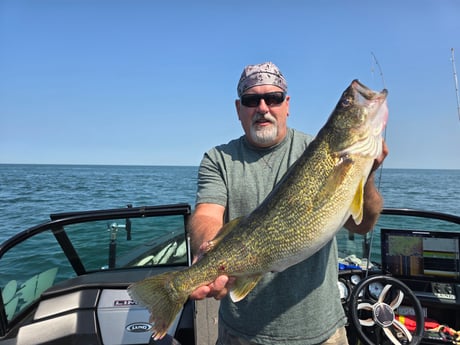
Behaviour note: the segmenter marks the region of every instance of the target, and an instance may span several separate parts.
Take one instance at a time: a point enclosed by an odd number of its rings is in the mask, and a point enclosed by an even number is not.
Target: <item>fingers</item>
[[[210,291],[207,296],[208,297],[213,297],[217,300],[219,300],[223,298],[228,293],[228,289],[226,285],[229,279],[228,276],[222,275],[218,277],[217,277],[215,281],[208,285],[209,289],[210,287]]]
[[[228,293],[235,280],[235,277],[229,277],[225,275],[221,275],[216,278],[213,282],[207,285],[201,286],[196,289],[190,294],[189,298],[196,300],[200,300],[204,299],[208,297],[213,297],[217,300],[224,298]],[[212,241],[206,241],[200,245],[198,254],[193,258],[192,264],[197,263],[203,256],[213,245]]]
[[[209,286],[205,285],[198,288],[191,293],[189,297],[194,300],[200,300],[205,299],[210,292],[211,290]]]
[[[377,160],[379,161],[379,165],[383,162],[387,155],[388,155],[389,151],[388,147],[385,141],[383,141],[382,149],[382,153],[381,155]]]
[[[194,264],[199,261],[202,257],[202,256],[203,255],[199,254],[195,256],[194,255],[192,262],[192,264]]]
[[[206,241],[200,245],[198,253],[194,256],[192,263],[193,264],[194,264],[202,258],[204,254],[208,252],[213,246],[213,242],[211,241]]]
[[[217,300],[221,299],[227,295],[235,279],[224,275],[220,275],[222,276],[217,277],[215,281],[207,285],[200,287],[193,291],[190,297],[191,299],[200,300],[204,299],[208,297],[213,297]]]
[[[383,139],[382,144],[382,152],[380,156],[375,159],[371,172],[372,172],[378,169],[378,167],[382,164],[389,152],[388,146],[387,145],[385,141]]]

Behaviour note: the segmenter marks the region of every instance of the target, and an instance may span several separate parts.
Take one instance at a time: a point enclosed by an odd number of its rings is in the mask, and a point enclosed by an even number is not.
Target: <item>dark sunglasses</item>
[[[259,106],[261,98],[263,99],[267,106],[279,105],[285,100],[286,94],[283,92],[269,92],[271,93],[259,94],[245,94],[241,96],[241,104],[247,107],[255,107]]]

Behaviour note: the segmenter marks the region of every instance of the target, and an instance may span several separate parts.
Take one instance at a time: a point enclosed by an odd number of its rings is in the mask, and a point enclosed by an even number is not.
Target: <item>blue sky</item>
[[[31,0],[0,0],[0,163],[191,165],[198,165],[204,152],[213,146],[226,142],[243,134],[235,111],[236,85],[243,67],[248,64],[272,61],[278,65],[288,80],[291,103],[289,126],[315,135],[334,107],[342,92],[355,77],[374,89],[389,88],[389,119],[386,136],[390,154],[385,163],[388,168],[441,168],[460,169],[460,128],[451,58],[451,47],[455,50],[458,70],[460,58],[460,2],[456,0],[376,1],[288,1],[255,0],[251,1]]]

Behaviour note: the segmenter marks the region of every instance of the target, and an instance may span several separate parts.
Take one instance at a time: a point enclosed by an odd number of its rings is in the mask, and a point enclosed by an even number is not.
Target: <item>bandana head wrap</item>
[[[286,80],[276,65],[271,62],[266,62],[259,64],[253,65],[249,65],[245,67],[241,75],[237,88],[238,97],[241,97],[246,90],[252,87],[260,85],[274,85],[281,88],[285,92],[287,92],[287,84]]]

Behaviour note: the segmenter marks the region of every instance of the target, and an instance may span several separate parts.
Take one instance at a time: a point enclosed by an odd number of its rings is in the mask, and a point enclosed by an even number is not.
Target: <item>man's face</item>
[[[283,91],[279,87],[271,85],[260,85],[251,88],[245,91],[241,98],[235,101],[238,117],[241,123],[249,143],[258,147],[269,147],[277,144],[283,140],[287,132],[287,118],[289,114],[289,102],[290,98],[288,95],[281,103],[277,104],[281,99],[279,99],[279,93]],[[245,96],[257,95],[267,94],[264,100],[262,97],[256,106],[256,102],[252,102],[254,106],[247,106],[243,105]],[[266,104],[271,102],[275,102],[272,104]]]

